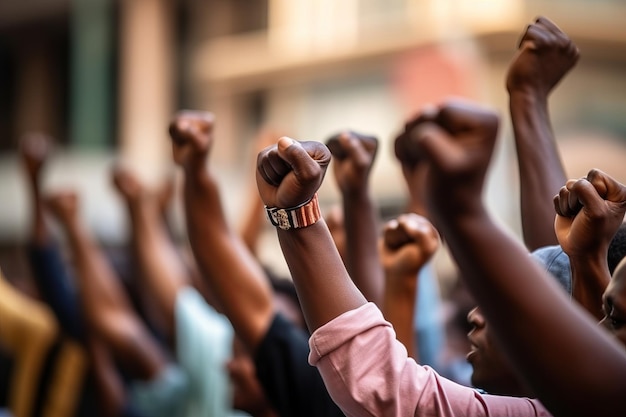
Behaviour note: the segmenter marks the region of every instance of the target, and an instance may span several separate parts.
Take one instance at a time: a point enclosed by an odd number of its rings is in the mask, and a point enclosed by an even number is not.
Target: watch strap
[[[313,197],[308,201],[298,206],[291,208],[270,208],[266,206],[265,208],[267,216],[272,225],[283,230],[295,229],[309,226],[317,222],[321,217],[321,213],[317,193],[315,193]]]

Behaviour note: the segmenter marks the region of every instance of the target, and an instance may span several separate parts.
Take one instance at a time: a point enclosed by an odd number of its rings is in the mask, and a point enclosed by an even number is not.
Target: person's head
[[[626,345],[626,260],[622,257],[622,261],[618,264],[604,293],[602,301],[605,315],[600,323],[606,327],[625,347]]]
[[[612,277],[603,295],[602,304],[605,315],[600,323],[603,325],[626,346],[626,261],[624,261],[626,254],[626,224],[622,224],[611,241],[608,252],[608,266]]]
[[[519,396],[530,396],[528,391],[521,384],[495,342],[489,329],[487,321],[480,311],[479,307],[476,307],[469,312],[467,319],[472,326],[472,330],[468,334],[468,339],[471,345],[471,349],[467,356],[468,362],[472,365],[473,371],[471,378],[472,385],[493,394]]]
[[[612,276],[621,260],[626,256],[626,223],[622,223],[618,229],[615,235],[612,239],[609,246],[608,251],[607,258],[609,270]]]
[[[519,396],[532,396],[532,394],[518,379],[496,343],[489,329],[488,323],[478,307],[468,313],[468,322],[472,325],[472,329],[468,334],[468,338],[472,347],[467,356],[468,362],[472,365],[473,371],[471,379],[474,386],[493,394]],[[541,248],[531,253],[532,258],[540,264],[556,279],[566,292],[571,293],[571,275],[569,259],[559,245]]]

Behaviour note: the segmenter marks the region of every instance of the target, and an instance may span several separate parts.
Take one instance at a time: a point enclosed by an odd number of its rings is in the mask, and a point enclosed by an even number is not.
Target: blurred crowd
[[[483,200],[484,184],[498,133],[499,117],[494,111],[469,101],[451,100],[423,109],[399,128],[393,147],[408,194],[403,214],[383,220],[368,181],[379,150],[379,139],[355,128],[318,141],[300,141],[267,129],[257,133],[253,157],[240,155],[242,164],[255,160],[255,174],[246,190],[246,216],[233,227],[223,206],[223,187],[211,167],[212,142],[228,139],[213,136],[214,114],[201,111],[180,111],[168,122],[173,161],[183,181],[167,178],[159,187],[144,185],[133,166],[116,164],[109,175],[129,218],[130,238],[126,246],[113,252],[101,244],[81,216],[81,196],[73,188],[44,193],[41,183],[56,141],[43,133],[29,133],[20,140],[19,155],[29,197],[29,239],[25,247],[30,273],[23,276],[0,275],[0,416],[26,417],[113,416],[407,416],[591,416],[626,415],[626,229],[626,185],[594,166],[585,178],[567,179],[550,121],[547,98],[579,60],[578,47],[553,21],[541,16],[522,31],[518,49],[508,69],[506,82],[519,169],[522,239],[514,238],[497,224]],[[260,238],[268,224],[274,228],[291,276],[280,276],[259,259]],[[442,297],[433,257],[446,245],[459,274],[454,290]],[[316,194],[330,167],[342,200],[323,212]],[[168,215],[174,198],[181,198],[186,226],[185,239],[174,237]]]

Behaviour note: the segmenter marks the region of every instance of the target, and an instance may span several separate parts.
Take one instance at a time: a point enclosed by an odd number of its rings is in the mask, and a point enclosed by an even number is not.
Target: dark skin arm
[[[553,226],[554,211],[550,201],[567,179],[550,122],[548,107],[548,96],[559,82],[576,63],[579,57],[578,49],[568,37],[552,21],[540,16],[534,23],[528,26],[521,39],[519,49],[508,70],[506,84],[510,99],[510,110],[517,152],[520,183],[520,197],[524,242],[530,251],[545,246],[558,244]]]
[[[160,205],[156,195],[150,193],[130,170],[122,167],[116,167],[112,174],[114,183],[127,204],[133,236],[133,244],[141,272],[142,285],[151,295],[150,299],[152,303],[156,303],[161,326],[170,341],[175,341],[175,307],[177,294],[180,289],[190,284],[185,267],[170,239],[162,217]]]
[[[20,152],[22,161],[27,178],[33,210],[32,218],[31,243],[37,246],[42,246],[48,244],[50,240],[50,235],[45,222],[44,210],[41,189],[41,176],[42,170],[49,155],[52,142],[52,139],[45,135],[37,133],[33,133],[24,136],[21,140],[20,145]]]
[[[424,111],[411,119],[406,123],[403,130],[396,138],[394,142],[394,150],[396,158],[400,164],[405,181],[407,185],[407,190],[409,195],[408,210],[422,216],[429,217],[426,203],[425,188],[425,181],[427,169],[427,163],[413,145],[411,134],[415,126],[419,125],[431,110],[425,109]]]
[[[414,314],[419,271],[429,260],[439,247],[440,241],[438,232],[427,219],[416,214],[412,213],[402,215],[386,224],[379,244],[382,262],[385,272],[385,286],[384,299],[382,311],[385,317],[393,326],[399,341],[404,344],[410,356],[418,360],[414,340]]]
[[[499,119],[493,112],[470,104],[457,102],[444,105],[432,119],[417,127],[414,134],[415,145],[427,158],[429,165],[427,184],[430,206],[438,227],[445,235],[453,256],[463,273],[464,278],[517,372],[532,389],[547,408],[557,416],[622,415],[626,412],[626,387],[626,352],[580,308],[572,303],[545,271],[528,257],[527,251],[493,221],[481,199],[485,176],[494,146]]]
[[[274,316],[274,306],[271,289],[262,269],[239,235],[229,227],[221,202],[220,192],[216,181],[206,164],[213,140],[213,115],[209,113],[186,111],[177,114],[170,125],[170,135],[172,139],[174,161],[184,170],[184,204],[189,240],[199,269],[207,281],[223,313],[229,318],[235,331],[249,351],[254,352],[264,336]]]
[[[42,134],[34,133],[23,137],[20,143],[20,153],[30,192],[33,213],[30,243],[36,247],[46,247],[52,243],[52,238],[45,219],[45,210],[41,187],[41,173],[49,157],[53,139]],[[105,346],[88,331],[83,344],[89,356],[93,375],[96,382],[101,408],[101,416],[106,417],[117,416],[124,405],[125,399],[123,384]],[[59,307],[68,306],[63,296],[52,301],[48,300],[51,305]],[[77,314],[78,312],[68,307],[64,309],[63,314]],[[55,281],[48,284],[55,286],[67,284]],[[69,333],[76,336],[74,332]]]
[[[591,170],[584,179],[569,180],[554,199],[554,206],[556,210],[555,230],[561,246],[569,258],[572,271],[572,296],[599,321],[605,316],[602,307],[602,296],[611,278],[607,258],[608,249],[612,239],[624,218],[626,195],[626,189],[611,177],[598,170]]]
[[[257,246],[266,222],[263,202],[259,197],[257,188],[254,179],[254,175],[251,175],[248,190],[249,198],[247,211],[240,228],[239,233],[243,241],[253,255],[257,256]],[[259,132],[254,142],[254,159],[261,150],[275,142],[275,138],[280,136],[270,129],[265,129]],[[253,162],[250,166],[254,166]]]
[[[95,337],[90,337],[87,341],[86,345],[91,361],[94,376],[94,380],[101,400],[100,415],[103,417],[114,417],[119,416],[126,402],[126,395],[124,391],[123,383],[112,358],[102,342]]]
[[[86,320],[114,356],[131,375],[137,378],[147,380],[157,375],[166,366],[166,357],[134,310],[118,279],[89,231],[79,218],[77,195],[71,192],[52,194],[47,201],[48,207],[61,224],[67,235],[75,262],[79,291]]]
[[[320,219],[315,223],[307,227],[287,230],[277,229],[280,245],[294,281],[309,330],[312,332],[324,324],[343,313],[365,304],[367,301],[354,284],[347,272],[324,220]],[[311,200],[321,184],[331,157],[330,152],[323,144],[316,142],[298,142],[290,138],[283,137],[278,140],[277,144],[260,152],[257,161],[257,183],[261,197],[266,206],[276,208],[292,208]]]
[[[375,159],[378,145],[378,139],[352,132],[344,132],[330,138],[326,143],[333,156],[334,175],[343,198],[343,214],[345,234],[345,256],[344,260],[348,272],[357,286],[368,300],[381,306],[383,298],[384,275],[380,261],[377,246],[379,233],[377,209],[368,186],[369,175]]]

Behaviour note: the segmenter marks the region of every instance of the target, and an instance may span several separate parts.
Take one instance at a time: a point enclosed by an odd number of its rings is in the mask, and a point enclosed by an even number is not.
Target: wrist
[[[587,270],[591,270],[601,268],[608,268],[608,261],[606,255],[606,251],[597,253],[599,254],[588,253],[574,254],[568,255],[572,269],[576,268],[576,269],[580,271]]]
[[[321,217],[321,211],[319,205],[318,196],[316,192],[311,199],[297,206],[289,208],[265,207],[266,214],[268,219],[272,225],[282,230],[287,230],[307,227],[317,222]]]
[[[186,175],[192,177],[196,176],[200,176],[206,169],[207,163],[207,154],[203,153],[192,155],[181,165]]]
[[[414,294],[417,288],[419,270],[414,273],[397,273],[386,271],[385,294],[393,299],[414,299]]]
[[[531,104],[536,104],[544,102],[547,102],[548,92],[544,92],[539,89],[535,87],[527,86],[523,86],[521,87],[517,87],[513,89],[509,89],[509,99],[512,104],[518,103]]]
[[[358,199],[369,198],[369,192],[367,184],[360,186],[344,187],[340,187],[340,191],[343,197],[343,198]]]
[[[459,198],[447,198],[445,202],[433,203],[431,202],[427,208],[429,213],[431,213],[433,218],[437,218],[454,227],[459,227],[465,224],[473,222],[477,219],[488,217],[488,213],[481,198],[471,198],[467,199]]]

